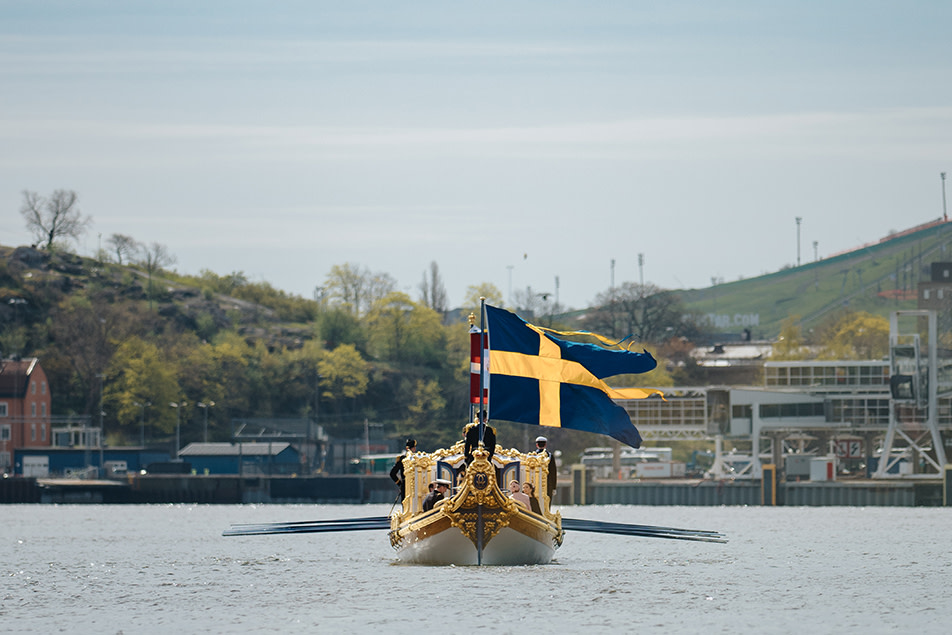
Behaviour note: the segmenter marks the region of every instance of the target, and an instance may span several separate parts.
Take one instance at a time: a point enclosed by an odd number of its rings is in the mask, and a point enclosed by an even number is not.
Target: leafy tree
[[[492,306],[503,307],[504,303],[502,292],[492,283],[485,282],[477,285],[468,285],[463,304],[464,311],[472,312],[477,315],[477,325],[480,306],[480,298],[485,298],[486,303]]]
[[[807,358],[807,351],[799,322],[801,316],[790,316],[782,322],[781,330],[776,342],[772,346],[771,359],[780,361],[787,360],[802,360]]]
[[[406,391],[411,395],[407,408],[407,416],[401,424],[401,436],[412,436],[418,439],[423,447],[431,444],[435,445],[455,442],[458,431],[455,427],[443,425],[446,402],[442,396],[443,390],[436,380],[416,379]]]
[[[366,344],[366,338],[361,321],[354,315],[339,307],[335,307],[321,313],[318,319],[318,329],[325,348],[332,350],[342,344],[349,344],[360,350],[365,350]]]
[[[887,318],[863,312],[849,312],[841,315],[827,332],[828,336],[818,343],[822,349],[818,358],[831,360],[844,359],[867,360],[883,359],[889,353],[889,322]]]
[[[24,217],[28,229],[47,251],[52,251],[56,240],[62,238],[79,239],[92,221],[91,217],[84,217],[78,207],[78,195],[72,190],[55,190],[49,198],[41,197],[37,193],[24,190],[23,194],[24,200],[19,213]]]
[[[97,296],[91,299],[76,295],[64,299],[51,314],[50,326],[51,348],[55,355],[62,356],[73,370],[85,396],[81,411],[86,414],[98,412],[97,407],[99,396],[100,379],[105,373],[117,348],[129,337],[136,334],[142,323],[127,307],[107,303]]]
[[[412,302],[407,294],[400,292],[393,292],[373,305],[366,318],[371,352],[376,358],[403,364],[438,366],[443,363],[446,341],[439,314],[425,306]]]
[[[174,431],[176,417],[167,404],[179,401],[180,389],[176,379],[176,367],[164,359],[159,349],[152,343],[135,336],[121,343],[111,361],[108,374],[109,378],[104,397],[120,426],[130,429],[140,425],[144,415],[141,404],[153,404],[149,410],[149,425],[167,433]]]
[[[333,402],[339,412],[344,401],[354,399],[364,394],[367,390],[369,382],[368,365],[352,345],[344,344],[324,354],[318,362],[319,382],[322,400],[327,400]]]

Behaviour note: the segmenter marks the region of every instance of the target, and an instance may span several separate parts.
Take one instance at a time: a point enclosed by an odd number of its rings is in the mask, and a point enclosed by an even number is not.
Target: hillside
[[[779,332],[783,321],[792,316],[800,316],[803,330],[808,331],[829,315],[844,307],[884,316],[895,310],[917,308],[916,291],[918,282],[930,279],[930,263],[952,259],[952,223],[940,219],[841,254],[763,276],[716,285],[706,289],[683,290],[678,292],[688,312],[705,316],[709,327],[722,334],[738,334],[746,327],[750,328],[753,339],[774,339]]]

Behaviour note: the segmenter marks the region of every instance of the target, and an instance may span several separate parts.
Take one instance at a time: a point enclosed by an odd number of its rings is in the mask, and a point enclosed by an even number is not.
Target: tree
[[[347,399],[353,399],[364,394],[367,390],[369,382],[368,365],[353,346],[344,344],[331,351],[325,353],[318,362],[318,371],[320,375],[319,385],[322,399],[331,401],[337,405],[338,411],[342,402]]]
[[[175,366],[163,359],[162,355],[155,345],[138,337],[132,337],[119,346],[110,363],[109,380],[106,390],[105,398],[120,425],[130,429],[140,425],[145,415],[142,409],[145,404],[152,404],[149,420],[150,424],[167,433],[175,429],[176,417],[167,404],[179,400],[180,389],[175,377],[176,373]]]
[[[121,234],[114,233],[107,239],[107,243],[112,247],[112,251],[115,253],[118,265],[122,265],[124,256],[129,259],[139,251],[140,245],[136,240],[129,236]]]
[[[504,306],[502,292],[492,283],[485,282],[477,285],[468,285],[463,304],[464,311],[468,311],[478,315],[480,307],[480,298],[485,298],[486,303],[492,306],[500,307]]]
[[[821,347],[819,359],[836,360],[846,359],[867,360],[882,359],[888,355],[890,326],[887,318],[863,312],[851,312],[843,314],[835,320],[831,328],[824,330],[826,334],[819,343]]]
[[[780,361],[787,360],[801,360],[807,358],[804,340],[799,322],[801,316],[791,316],[783,321],[780,333],[777,340],[772,346],[771,359]]]
[[[148,292],[151,308],[153,297],[153,274],[164,267],[173,264],[176,260],[174,256],[170,254],[165,246],[156,242],[152,242],[147,248],[143,249],[142,255],[141,266],[145,267],[148,277]]]
[[[396,282],[390,275],[382,272],[372,273],[367,269],[351,263],[346,263],[342,265],[334,265],[326,277],[324,290],[331,305],[341,307],[357,317],[361,317],[374,301],[384,297],[396,288]]]
[[[435,260],[430,263],[429,277],[425,271],[420,286],[422,303],[428,307],[441,314],[445,314],[448,309],[448,304],[447,293],[439,271],[439,267]]]
[[[78,197],[74,191],[55,190],[49,198],[40,197],[37,193],[23,190],[24,202],[19,211],[26,221],[27,228],[47,251],[53,251],[55,240],[63,238],[79,239],[92,221],[91,217],[84,217],[77,205]]]
[[[660,342],[666,339],[684,334],[690,326],[682,318],[683,312],[678,295],[649,284],[644,285],[627,282],[616,288],[602,292],[597,296],[594,304],[597,308],[589,314],[584,323],[587,329],[612,337],[624,337],[632,334],[638,342]]]

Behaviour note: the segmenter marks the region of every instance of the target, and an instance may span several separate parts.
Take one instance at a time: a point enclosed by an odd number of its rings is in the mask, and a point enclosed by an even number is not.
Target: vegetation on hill
[[[182,444],[202,439],[206,416],[210,440],[229,440],[235,418],[316,419],[334,438],[361,438],[366,421],[382,427],[385,438],[416,437],[424,449],[456,442],[468,411],[469,348],[465,316],[477,308],[479,296],[502,305],[501,293],[489,283],[470,287],[463,309],[450,311],[435,262],[425,274],[418,301],[399,291],[391,276],[348,263],[331,267],[316,299],[298,298],[263,282],[251,283],[242,273],[182,275],[168,269],[175,259],[161,244],[142,245],[128,236],[113,234],[95,260],[71,254],[63,240],[79,233],[90,220],[80,217],[71,193],[57,192],[48,200],[28,194],[22,211],[44,247],[0,248],[0,355],[40,357],[52,389],[53,415],[101,416],[109,443],[167,440],[181,421]],[[599,295],[593,308],[567,315],[530,289],[516,295],[517,313],[546,327],[595,331],[620,340],[628,336],[659,358],[659,368],[645,375],[614,378],[614,385],[687,386],[717,382],[690,357],[695,345],[713,339],[706,315],[758,315],[751,329],[755,338],[777,338],[776,358],[875,358],[884,354],[887,312],[916,306],[908,291],[927,274],[929,263],[950,253],[948,224],[891,240],[857,251],[758,278],[676,293],[645,284],[624,283]],[[582,433],[547,429],[554,447],[571,451],[602,442]],[[498,432],[503,443],[528,447],[538,430],[502,423]],[[72,214],[73,224],[56,225],[45,214]],[[716,330],[728,333],[742,328],[733,322]]]
[[[917,231],[905,232],[849,252],[759,277],[718,284],[706,289],[679,291],[685,309],[699,317],[700,323],[723,334],[740,334],[746,327],[752,331],[753,339],[773,339],[779,334],[785,320],[795,315],[805,333],[815,331],[844,312],[863,312],[886,317],[891,311],[915,309],[917,305],[917,283],[929,279],[932,262],[949,261],[952,256],[952,223],[935,222]]]

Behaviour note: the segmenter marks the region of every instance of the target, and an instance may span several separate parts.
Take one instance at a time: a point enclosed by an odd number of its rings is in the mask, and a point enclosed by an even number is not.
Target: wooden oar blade
[[[236,524],[223,531],[223,536],[268,535],[273,534],[318,533],[374,530],[390,529],[390,519],[386,517],[369,517],[361,518],[283,523],[255,524]]]
[[[697,530],[606,522],[563,518],[562,525],[563,530],[633,536],[661,538],[681,540],[726,543],[726,537],[719,532],[703,530]]]

